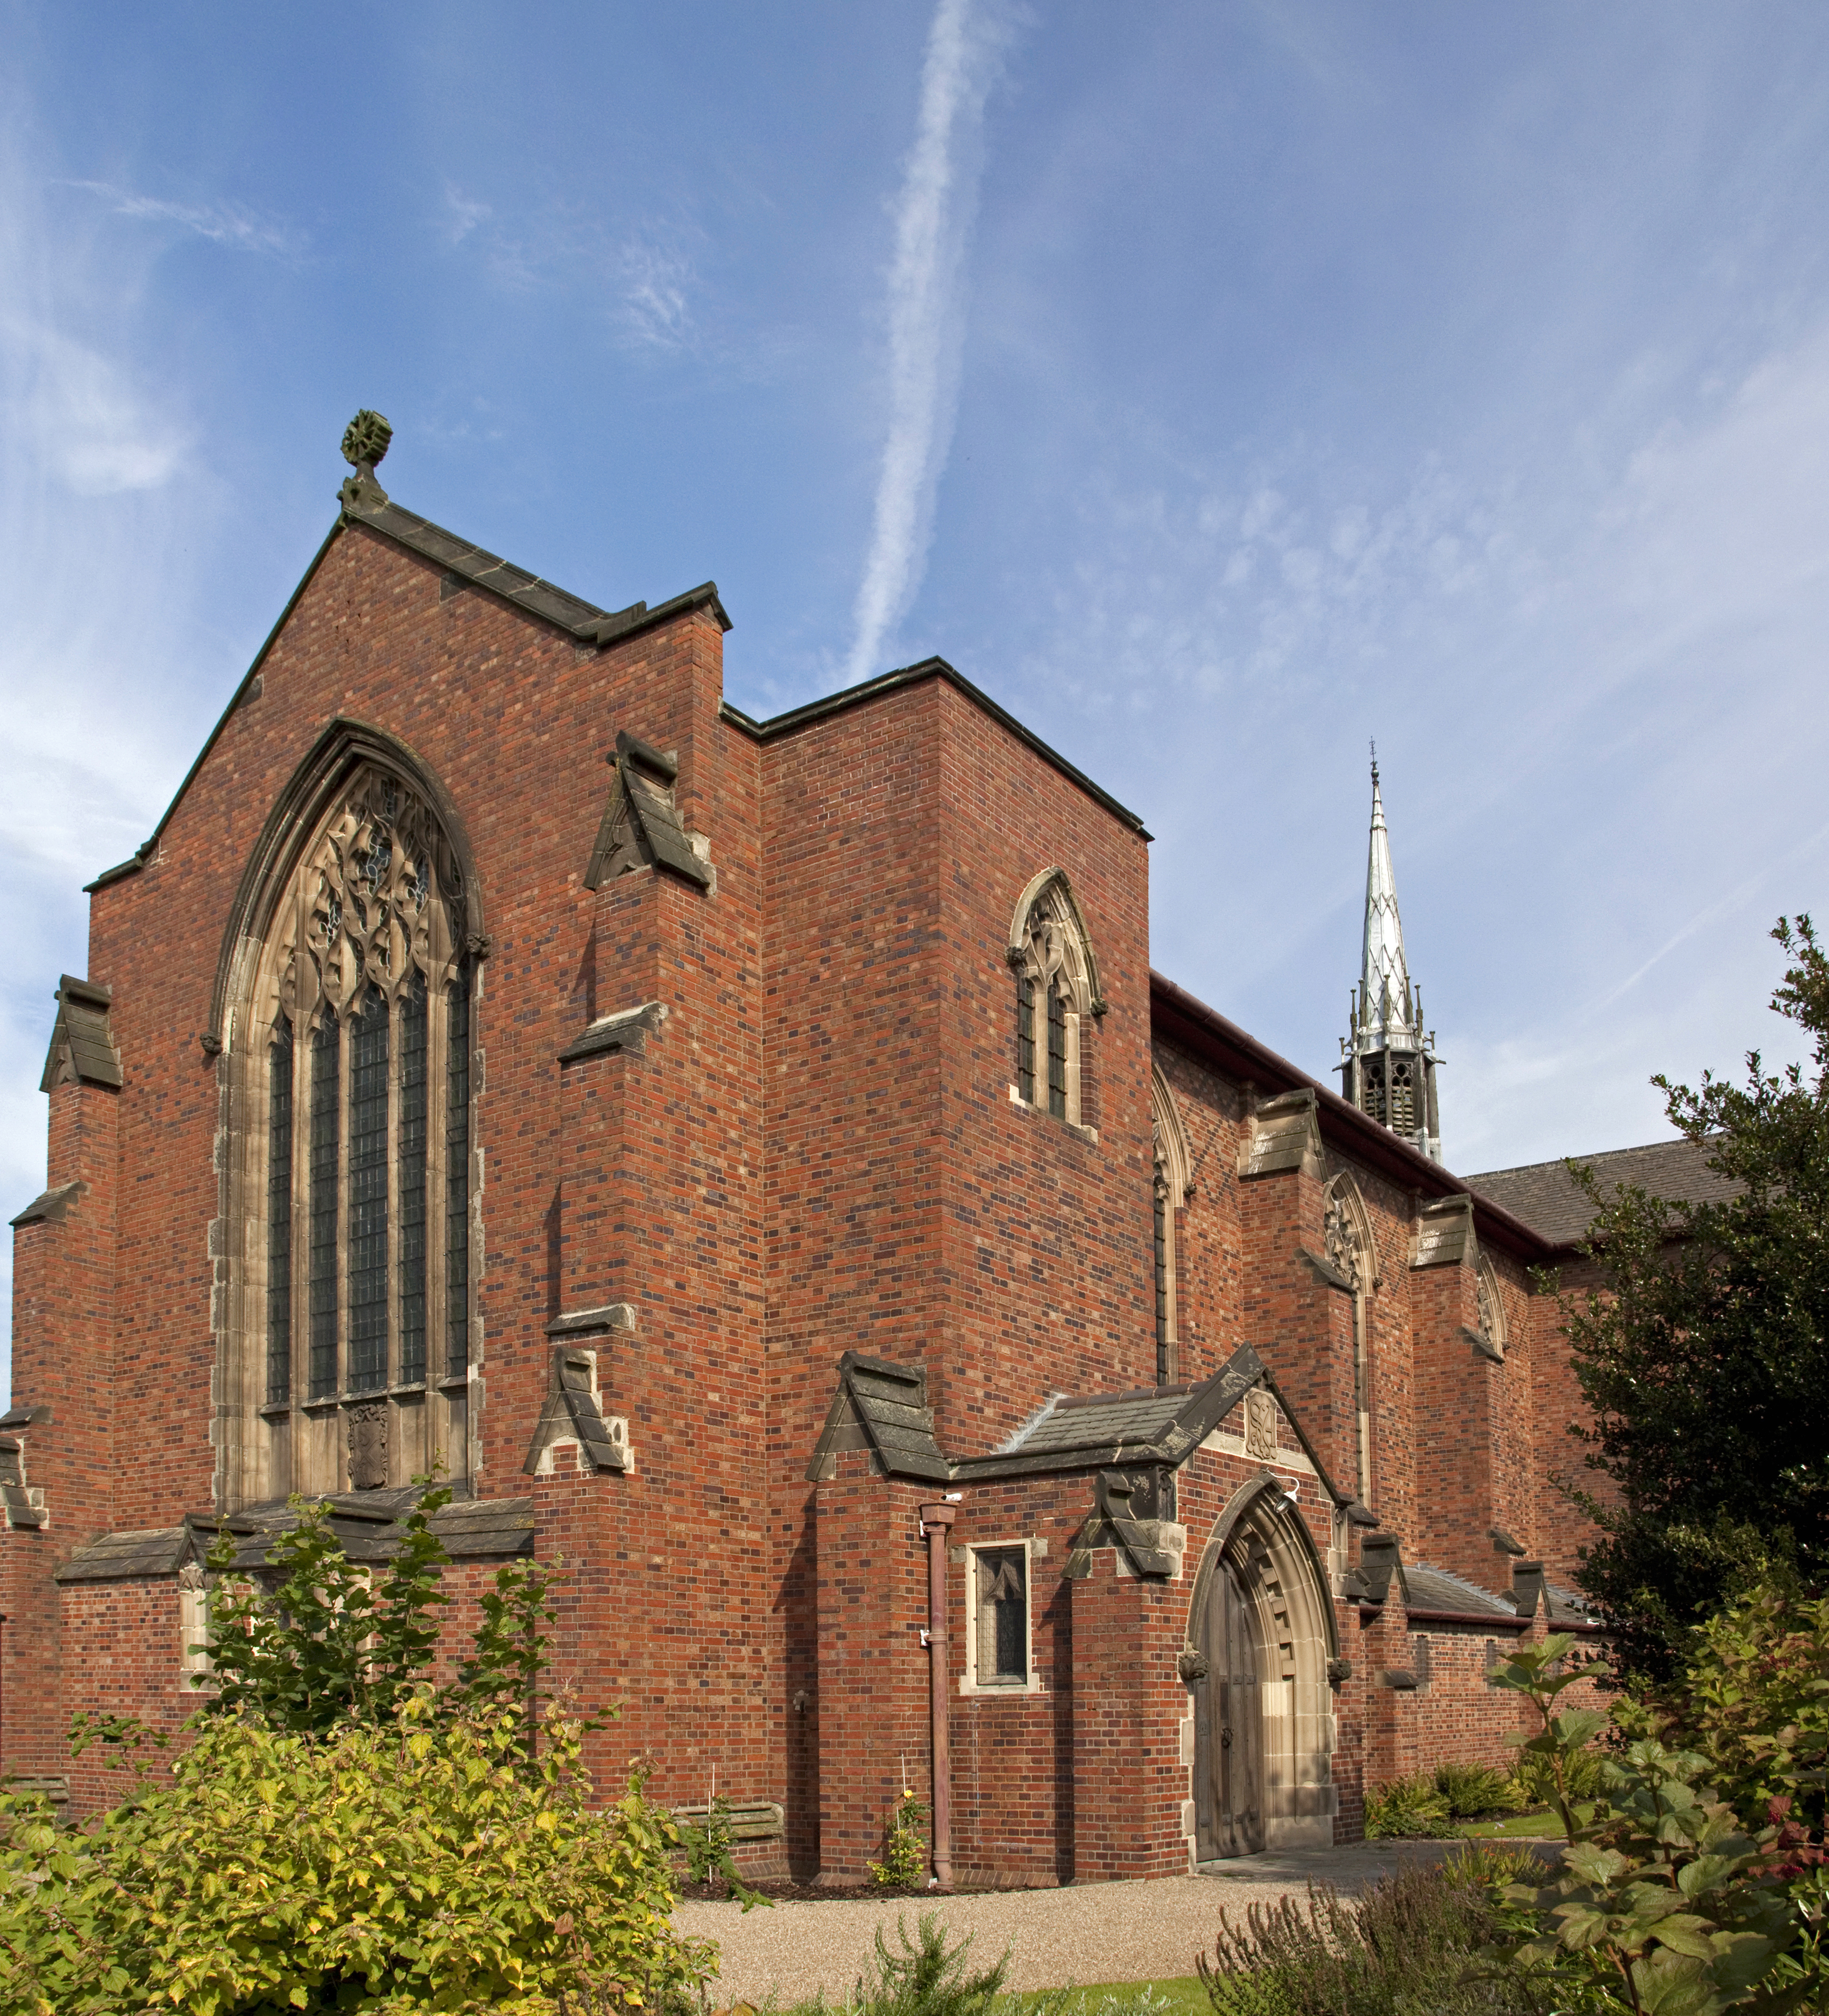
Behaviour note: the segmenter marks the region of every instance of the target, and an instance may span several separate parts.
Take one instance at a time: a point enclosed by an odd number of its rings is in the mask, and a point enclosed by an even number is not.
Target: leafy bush
[[[715,1967],[714,1949],[673,1932],[674,1859],[686,1845],[668,1814],[644,1798],[639,1777],[618,1803],[592,1809],[582,1740],[610,1718],[580,1716],[543,1696],[550,1570],[521,1561],[501,1569],[454,1682],[431,1685],[445,1553],[430,1521],[449,1493],[429,1489],[409,1517],[398,1556],[380,1570],[350,1562],[321,1507],[294,1499],[295,1525],[272,1546],[266,1584],[235,1571],[235,1543],[225,1533],[211,1551],[213,1684],[189,1726],[193,1743],[163,1769],[137,1766],[133,1795],[85,1835],[59,1835],[46,1809],[0,1794],[0,2009],[41,2016],[109,2016],[157,2007],[215,2016],[278,2016],[280,2011],[538,2011],[684,2007]],[[125,1756],[169,1741],[127,1717],[77,1718],[73,1748],[100,1741]]]
[[[1438,1792],[1434,1778],[1428,1773],[1419,1773],[1368,1791],[1365,1802],[1365,1831],[1368,1838],[1431,1838],[1448,1836],[1453,1830],[1449,1802]]]
[[[1434,1777],[1435,1788],[1447,1804],[1449,1813],[1455,1820],[1473,1819],[1493,1814],[1514,1814],[1525,1810],[1528,1802],[1513,1774],[1489,1766],[1449,1763],[1437,1766]]]
[[[1820,1885],[1814,1915],[1788,1864],[1777,1825],[1749,1835],[1706,1777],[1707,1759],[1644,1737],[1601,1759],[1602,1795],[1596,1802],[1579,1799],[1571,1787],[1571,1762],[1610,1719],[1598,1712],[1557,1712],[1557,1697],[1582,1674],[1557,1670],[1573,1639],[1554,1633],[1539,1647],[1521,1648],[1492,1672],[1496,1683],[1527,1696],[1538,1712],[1541,1729],[1522,1746],[1525,1756],[1540,1760],[1569,1840],[1563,1873],[1554,1883],[1514,1885],[1507,1899],[1532,1913],[1532,1929],[1513,1947],[1511,1957],[1587,2011],[1714,2016],[1733,2008],[1773,2011],[1821,2007],[1829,1978],[1820,1968]]]
[[[578,1722],[549,1708],[531,1759],[521,1712],[501,1705],[442,1718],[428,1689],[404,1700],[391,1726],[349,1717],[326,1734],[271,1727],[248,1715],[207,1718],[163,1784],[152,1780],[87,1837],[57,1837],[41,1819],[16,1813],[0,1854],[0,2006],[45,2016],[103,2016],[158,2006],[210,2016],[548,2006],[561,1993],[620,2008],[682,2000],[714,1970],[712,1949],[672,1930],[674,1829],[635,1783],[616,1805],[592,1810]]]
[[[1305,1906],[1286,1896],[1276,1905],[1253,1904],[1242,1928],[1222,1920],[1213,1959],[1201,1955],[1197,1965],[1216,2016],[1549,2016],[1554,2006],[1538,1983],[1521,1973],[1503,1974],[1488,1963],[1513,1924],[1495,1891],[1516,1866],[1516,1857],[1491,1859],[1470,1852],[1438,1868],[1408,1867],[1374,1885],[1354,1906],[1327,1888],[1311,1885]]]
[[[1694,1631],[1680,1682],[1616,1712],[1633,1734],[1654,1735],[1704,1756],[1710,1777],[1745,1825],[1757,1827],[1769,1819],[1773,1800],[1791,1801],[1803,1790],[1803,1803],[1820,1834],[1823,1822],[1822,1773],[1829,1746],[1829,1600],[1806,1598],[1788,1580],[1766,1580],[1732,1601]]]
[[[910,1888],[925,1884],[930,1861],[926,1834],[927,1808],[912,1789],[905,1787],[893,1808],[886,1829],[884,1860],[868,1864],[873,1882],[880,1887]]]

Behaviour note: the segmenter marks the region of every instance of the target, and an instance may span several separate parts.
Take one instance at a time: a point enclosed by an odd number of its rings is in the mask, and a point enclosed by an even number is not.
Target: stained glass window
[[[1154,1183],[1154,1254],[1157,1383],[1166,1384],[1168,1375],[1169,1336],[1169,1235],[1168,1190],[1159,1163]]]
[[[1017,1090],[1021,1096],[1032,1104],[1035,1094],[1035,985],[1031,977],[1024,971],[1017,977]]]
[[[1028,1679],[1028,1633],[1026,1548],[1020,1546],[981,1549],[975,1553],[976,1607],[975,1677],[979,1686],[1022,1686]]]
[[[284,1404],[290,1398],[292,1190],[293,1039],[290,1024],[283,1020],[276,1025],[269,1050],[269,1118],[268,1143],[267,1404]]]
[[[337,1390],[337,1251],[338,1203],[340,1028],[329,1017],[315,1032],[311,1049],[309,1226],[308,1238],[309,1398],[333,1396]]]
[[[351,1391],[369,1390],[387,1383],[388,1074],[389,1014],[386,1000],[371,992],[362,1012],[350,1022],[347,1265],[349,1383]]]
[[[1067,1058],[1065,1005],[1059,988],[1051,982],[1047,990],[1048,1092],[1049,1111],[1057,1118],[1067,1118]]]
[[[416,981],[401,1002],[398,1140],[398,1274],[400,1319],[399,1379],[408,1383],[423,1381],[426,1377],[427,1336],[427,1000],[423,982]]]
[[[446,1216],[445,1267],[446,1377],[465,1377],[469,1367],[469,1143],[470,977],[468,967],[461,969],[448,1006],[448,1100],[446,1115]]]

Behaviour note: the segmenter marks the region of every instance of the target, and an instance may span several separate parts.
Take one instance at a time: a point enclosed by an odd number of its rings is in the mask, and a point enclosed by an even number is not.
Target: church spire
[[[1441,1160],[1433,1034],[1424,1032],[1422,1005],[1409,975],[1374,743],[1371,769],[1373,790],[1360,980],[1351,1005],[1348,1036],[1341,1042],[1343,1096],[1435,1160]]]

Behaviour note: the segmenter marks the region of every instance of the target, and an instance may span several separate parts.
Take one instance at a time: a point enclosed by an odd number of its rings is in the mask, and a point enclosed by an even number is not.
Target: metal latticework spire
[[[1424,1033],[1422,1005],[1409,975],[1374,744],[1371,772],[1373,790],[1360,980],[1351,1003],[1348,1036],[1342,1042],[1342,1089],[1348,1100],[1436,1160],[1441,1159],[1433,1035]]]

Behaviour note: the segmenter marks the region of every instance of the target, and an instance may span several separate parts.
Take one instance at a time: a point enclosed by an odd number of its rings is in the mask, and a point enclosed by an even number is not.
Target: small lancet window
[[[1064,873],[1055,869],[1036,878],[1023,893],[1006,949],[1016,982],[1015,1095],[1025,1105],[1045,1105],[1051,1115],[1076,1125],[1084,1124],[1089,1018],[1104,1012],[1097,991],[1096,967],[1079,910]]]
[[[1029,1679],[1029,1625],[1026,1546],[1017,1546],[974,1550],[973,1564],[976,1589],[975,1679],[978,1687],[1023,1687]]]
[[[1179,1323],[1176,1217],[1194,1191],[1193,1165],[1187,1139],[1172,1093],[1159,1067],[1151,1067],[1153,1246],[1156,1384],[1165,1386],[1180,1376]]]

